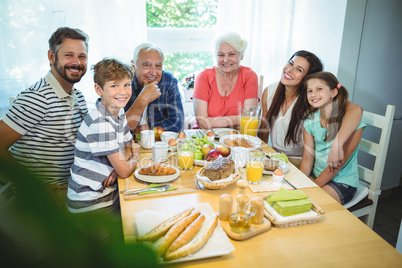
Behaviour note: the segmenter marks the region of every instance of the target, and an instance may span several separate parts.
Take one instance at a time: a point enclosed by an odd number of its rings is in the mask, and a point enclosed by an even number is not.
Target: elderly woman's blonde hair
[[[222,43],[227,43],[230,45],[239,52],[241,57],[243,57],[248,44],[246,40],[241,38],[241,37],[238,33],[234,32],[228,32],[216,38],[214,42],[215,54],[217,53]]]

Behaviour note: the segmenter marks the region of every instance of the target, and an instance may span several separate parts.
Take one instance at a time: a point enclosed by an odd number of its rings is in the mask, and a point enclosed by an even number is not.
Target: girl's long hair
[[[304,87],[304,78],[299,86],[297,92],[298,98],[293,109],[291,116],[287,133],[285,137],[285,144],[289,144],[291,142],[298,143],[299,139],[299,128],[302,122],[303,117],[307,112],[308,106],[305,102],[306,94]],[[281,107],[285,99],[285,87],[280,81],[275,92],[273,99],[272,104],[267,113],[265,119],[270,130],[271,131],[272,122],[274,117],[277,117],[281,109]],[[319,58],[314,54],[310,52],[304,50],[300,50],[293,54],[289,61],[295,57],[298,56],[305,58],[309,63],[309,67],[306,76],[312,73],[319,72],[323,70],[323,65]]]
[[[328,142],[333,140],[336,136],[341,126],[343,118],[345,114],[348,101],[348,92],[346,88],[340,84],[338,80],[332,73],[326,72],[317,72],[310,75],[306,77],[304,84],[307,92],[307,84],[310,79],[320,79],[324,83],[332,90],[338,87],[338,93],[333,99],[333,105],[331,113],[327,123],[327,132],[325,136],[324,141]],[[304,98],[305,103],[308,107],[308,112],[303,119],[308,118],[319,109],[311,107],[308,102],[307,97]]]

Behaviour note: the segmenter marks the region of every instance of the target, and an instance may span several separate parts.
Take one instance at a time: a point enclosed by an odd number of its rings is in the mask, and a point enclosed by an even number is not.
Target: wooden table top
[[[325,211],[324,219],[317,223],[285,228],[272,227],[269,231],[243,241],[230,240],[236,249],[230,254],[222,256],[174,264],[179,267],[234,267],[281,267],[328,267],[402,267],[402,255],[394,248],[347,210],[333,199],[319,187],[302,189],[306,194]],[[198,204],[208,202],[214,210],[218,212],[219,198],[224,192],[235,197],[238,193],[238,189],[234,184],[226,188],[219,190],[197,189],[192,192],[186,192],[178,194],[153,197],[142,196],[143,198],[132,200],[125,200],[121,193],[120,197],[121,211],[124,236],[127,243],[133,242],[136,232],[134,215],[144,209],[162,211],[173,207],[182,210]],[[181,177],[194,178],[194,171],[181,172]],[[251,197],[257,196],[262,197],[268,193],[253,193],[247,188],[247,194]],[[127,181],[119,178],[119,188],[124,189]],[[141,157],[149,155],[149,150],[142,150]],[[264,144],[263,150],[267,152],[273,149]]]

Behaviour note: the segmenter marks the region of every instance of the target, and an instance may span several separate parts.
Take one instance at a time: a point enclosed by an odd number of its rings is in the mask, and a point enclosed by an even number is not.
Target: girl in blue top
[[[312,169],[316,184],[324,190],[342,205],[350,201],[353,197],[359,184],[359,180],[357,164],[357,151],[365,125],[361,122],[349,138],[343,145],[345,160],[343,165],[331,172],[328,167],[327,160],[329,151],[341,125],[345,112],[348,99],[348,93],[345,87],[342,86],[334,75],[328,72],[318,72],[307,76],[305,83],[305,88],[307,88],[307,94],[306,105],[309,105],[309,111],[303,122],[304,129],[303,134],[304,142],[303,155],[300,167],[301,171],[308,176],[310,176]]]

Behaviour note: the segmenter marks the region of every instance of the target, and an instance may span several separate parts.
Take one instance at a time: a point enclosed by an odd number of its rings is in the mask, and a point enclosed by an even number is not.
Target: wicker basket
[[[232,184],[237,182],[240,179],[241,175],[240,169],[238,169],[238,175],[233,178],[233,179],[229,181],[221,182],[219,180],[211,182],[208,182],[201,179],[199,177],[204,175],[204,171],[207,166],[202,167],[197,173],[196,177],[197,181],[203,185],[205,187],[209,189],[221,189],[226,187]]]
[[[306,224],[318,222],[324,218],[325,211],[316,204],[310,199],[311,200],[313,204],[312,206],[312,210],[317,213],[317,216],[311,217],[302,217],[297,219],[287,220],[283,220],[281,221],[276,218],[265,208],[264,211],[264,216],[267,218],[277,227],[283,228],[284,227],[290,227],[300,225],[304,225]]]

